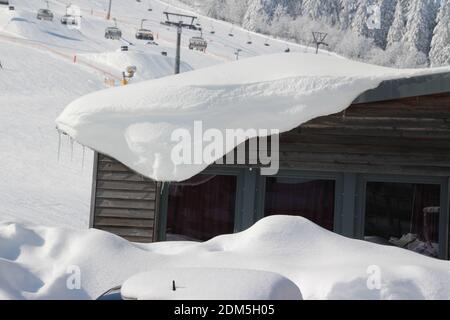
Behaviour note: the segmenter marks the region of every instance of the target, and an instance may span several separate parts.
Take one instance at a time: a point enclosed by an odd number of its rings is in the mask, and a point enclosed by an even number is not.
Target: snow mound
[[[121,295],[126,299],[149,300],[302,300],[302,296],[298,287],[290,280],[278,274],[272,272],[240,269],[208,268],[176,268],[170,269],[166,268],[138,274],[127,280],[121,288]]]
[[[145,53],[141,51],[114,51],[110,52],[86,54],[79,55],[83,58],[113,69],[120,74],[129,66],[137,66],[137,71],[135,76],[136,80],[149,80],[163,77],[173,73],[174,67],[174,59],[165,56],[153,54]],[[191,71],[192,67],[183,61],[180,67],[182,72]]]
[[[49,228],[0,222],[0,298],[55,299],[86,299],[95,298],[112,287],[123,284],[129,278],[139,273],[155,270],[202,268],[240,269],[273,272],[291,280],[300,289],[304,299],[450,299],[450,262],[430,258],[398,248],[379,245],[343,237],[326,230],[301,217],[283,216],[272,216],[262,220],[246,231],[236,234],[220,236],[204,243],[184,242],[170,242],[147,244],[133,244],[111,234],[99,230],[77,231],[58,228]],[[77,274],[81,286],[74,288],[66,285],[75,283]],[[260,298],[256,292],[254,298]]]
[[[313,118],[339,112],[348,107],[356,97],[367,90],[377,87],[384,80],[407,77],[429,73],[442,72],[446,69],[424,70],[399,70],[369,65],[335,57],[298,53],[292,54],[277,54],[252,58],[124,87],[105,90],[82,97],[69,105],[56,121],[59,129],[67,133],[81,144],[113,157],[145,176],[162,181],[183,181],[193,176],[246,140],[246,136],[235,140],[235,144],[229,144],[209,162],[175,165],[170,154],[177,143],[170,138],[174,130],[182,128],[188,130],[193,138],[193,145],[201,145],[203,137],[194,135],[194,121],[202,121],[203,130],[218,129],[225,136],[226,129],[277,129],[281,132],[290,130]]]

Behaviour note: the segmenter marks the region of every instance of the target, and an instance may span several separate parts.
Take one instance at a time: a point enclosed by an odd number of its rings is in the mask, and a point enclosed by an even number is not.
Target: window
[[[439,253],[439,227],[440,203],[440,185],[428,184],[405,183],[389,182],[368,182],[366,186],[365,221],[365,239],[370,241],[397,246],[430,256],[434,257],[438,257]]]
[[[264,216],[277,215],[287,215],[302,216],[323,227],[329,230],[333,230],[334,226],[335,190],[335,180],[320,180],[285,177],[271,177],[266,178]]]
[[[233,233],[234,229],[235,205],[236,200],[237,180],[237,176],[224,176],[202,174],[194,177],[187,181],[180,183],[174,183],[170,184],[168,197],[167,216],[166,240],[186,240],[203,241],[208,240],[218,235]]]

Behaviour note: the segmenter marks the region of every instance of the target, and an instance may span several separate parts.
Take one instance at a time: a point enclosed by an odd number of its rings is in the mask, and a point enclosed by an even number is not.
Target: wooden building
[[[183,239],[206,240],[220,234],[237,232],[246,229],[264,216],[278,214],[301,215],[324,227],[345,236],[398,246],[443,259],[449,259],[450,137],[450,73],[384,82],[376,89],[364,93],[344,112],[312,120],[291,131],[280,135],[280,170],[277,176],[261,176],[258,166],[213,165],[196,177],[181,183],[160,183],[141,176],[107,155],[96,153],[95,158],[92,195],[91,226],[117,234],[132,241],[143,242]]]

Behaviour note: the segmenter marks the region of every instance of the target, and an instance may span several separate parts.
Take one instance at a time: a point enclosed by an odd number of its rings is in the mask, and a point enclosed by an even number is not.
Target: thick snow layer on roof
[[[283,216],[272,216],[261,220],[249,229],[241,233],[220,236],[204,243],[188,242],[165,242],[149,244],[134,244],[106,232],[94,229],[79,231],[2,222],[0,226],[0,298],[35,299],[91,299],[120,284],[138,273],[171,268],[225,268],[255,270],[274,272],[291,280],[299,288],[304,299],[450,299],[450,262],[430,258],[402,249],[346,238],[326,230],[301,217]],[[241,279],[243,283],[248,279],[253,284],[253,276]],[[262,295],[255,292],[255,300]],[[208,282],[210,290],[215,283]]]
[[[252,58],[124,87],[105,90],[82,97],[69,105],[57,120],[57,126],[80,143],[115,158],[145,176],[162,181],[181,181],[190,178],[243,142],[238,140],[210,161],[194,165],[190,164],[176,165],[171,160],[172,149],[178,143],[171,140],[173,129],[185,128],[190,131],[194,145],[200,145],[202,137],[194,137],[193,129],[195,121],[202,121],[204,131],[208,129],[218,129],[225,134],[225,129],[277,129],[281,132],[290,130],[313,118],[339,112],[346,108],[362,93],[379,85],[382,81],[440,72],[446,69],[400,70],[380,67],[329,56],[293,53],[269,55]]]

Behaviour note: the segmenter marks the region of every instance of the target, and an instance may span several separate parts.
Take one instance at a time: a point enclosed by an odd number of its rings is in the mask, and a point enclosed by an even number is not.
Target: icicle
[[[70,137],[69,137],[71,152],[71,158],[70,156],[71,161],[73,161],[74,145],[74,140]]]
[[[58,134],[58,143],[57,160],[58,164],[60,161],[61,147],[61,143],[62,141],[61,136],[62,134],[60,130],[57,130]]]
[[[82,168],[82,173],[84,172],[84,168],[85,154],[85,147],[83,144],[82,149],[82,165],[81,170]]]

